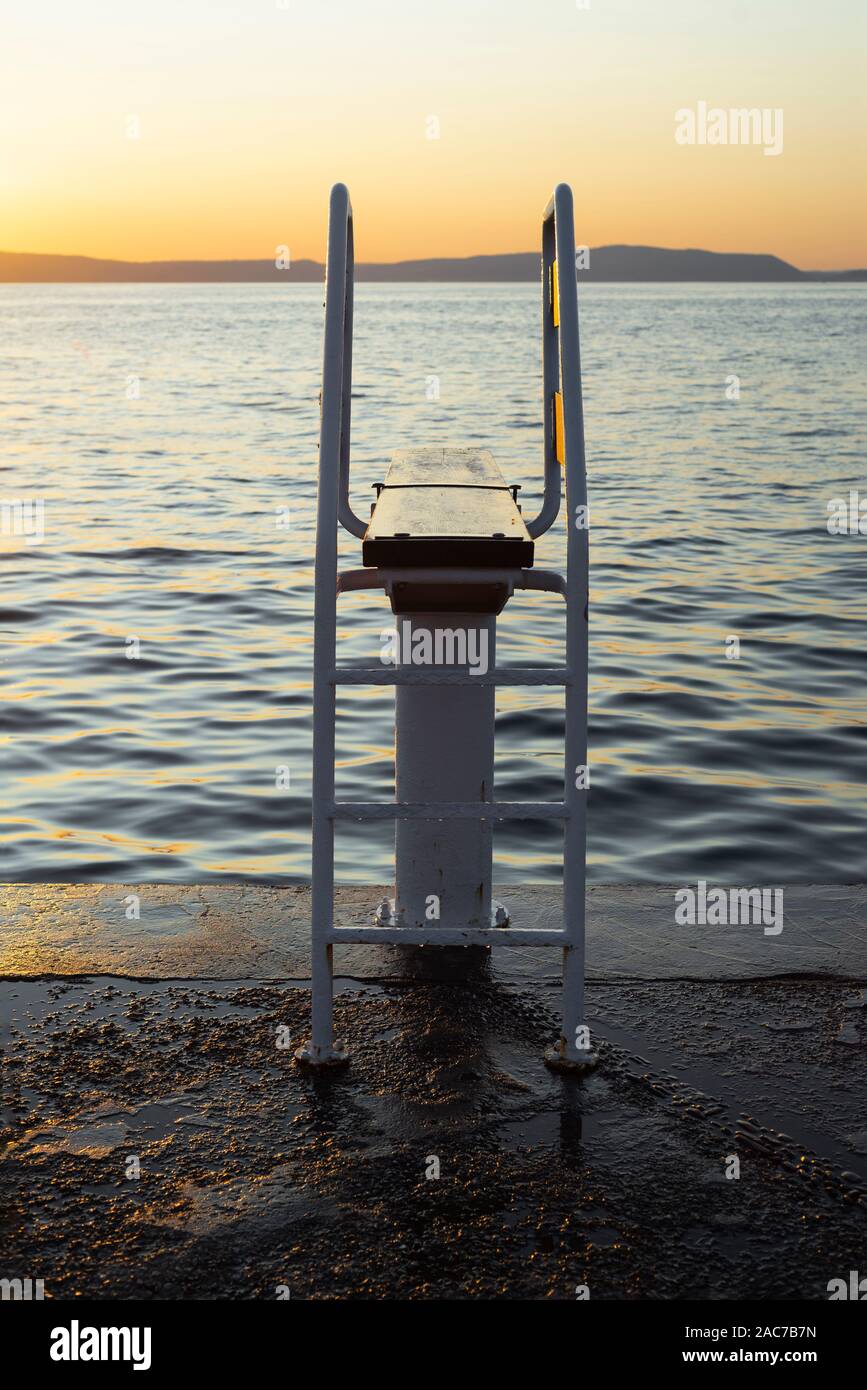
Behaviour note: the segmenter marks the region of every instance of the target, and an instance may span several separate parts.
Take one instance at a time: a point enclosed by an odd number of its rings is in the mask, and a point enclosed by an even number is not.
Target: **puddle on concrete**
[[[10,1142],[8,1151],[44,1156],[65,1153],[96,1159],[106,1157],[120,1147],[144,1147],[169,1137],[177,1125],[206,1129],[219,1129],[228,1125],[228,1117],[220,1111],[210,1112],[200,1096],[193,1093],[171,1096],[129,1108],[108,1101],[69,1120],[41,1123]]]
[[[589,1011],[594,1035],[613,1042],[632,1058],[636,1079],[651,1073],[653,1091],[698,1118],[723,1121],[742,1134],[742,1116],[750,1117],[755,1133],[754,1152],[773,1153],[780,1139],[853,1173],[862,1186],[867,1184],[867,1163],[850,1141],[851,1111],[865,1091],[864,1071],[851,1072],[858,1050],[863,1048],[861,1020],[833,1025],[833,1006],[845,985],[818,984],[784,987],[769,985],[719,993],[703,992],[704,1013],[694,1018],[676,993],[667,1016],[644,1015],[634,1006],[646,996],[646,986],[622,992],[616,1012],[602,1001],[613,999],[610,990],[594,989]],[[715,1041],[701,1041],[701,1032],[713,1039],[714,1026],[730,1030],[725,1050]],[[717,1026],[708,1014],[714,1010],[723,1021]],[[672,1036],[663,1046],[658,1040],[667,1030]],[[817,1046],[824,1028],[827,1041],[823,1049]],[[834,1053],[844,1069],[835,1075]],[[761,1010],[778,1017],[762,1017]],[[860,994],[853,1001],[860,1008]]]
[[[526,1151],[539,1145],[573,1152],[599,1131],[599,1117],[582,1115],[560,1111],[548,1111],[525,1118],[510,1121],[498,1128],[497,1133],[498,1140],[504,1150],[512,1152]]]
[[[188,934],[196,927],[198,918],[207,913],[207,906],[201,902],[161,904],[150,901],[147,905],[147,911],[136,921],[127,922],[124,933],[131,938],[144,937],[172,938]]]
[[[234,1226],[255,1227],[280,1231],[297,1218],[305,1204],[305,1198],[297,1183],[297,1175],[286,1165],[263,1176],[251,1175],[218,1185],[202,1186],[193,1182],[184,1182],[177,1188],[174,1200],[169,1210],[157,1205],[146,1207],[145,1218],[159,1225],[193,1237],[218,1235],[225,1228]]]

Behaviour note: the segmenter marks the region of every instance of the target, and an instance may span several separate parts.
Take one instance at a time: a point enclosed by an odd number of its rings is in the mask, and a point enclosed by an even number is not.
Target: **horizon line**
[[[237,255],[206,257],[176,256],[142,259],[113,255],[96,255],[85,252],[12,250],[0,247],[0,256],[51,259],[59,261],[83,261],[141,268],[181,265],[214,266],[233,264],[255,266],[275,265],[274,258]],[[823,268],[805,269],[771,251],[717,251],[697,246],[663,246],[645,242],[609,242],[588,249],[590,255],[608,251],[648,251],[679,255],[699,255],[711,257],[761,259],[775,261],[804,275],[826,274],[836,276],[865,272],[866,266],[854,266],[833,270]],[[501,252],[475,252],[458,256],[436,255],[403,258],[396,260],[356,260],[356,272],[363,267],[380,269],[441,263],[454,265],[464,262],[484,260],[491,261],[541,256],[538,250]],[[290,258],[290,264],[284,269],[289,271],[296,266],[310,266],[324,269],[326,261],[310,256]]]

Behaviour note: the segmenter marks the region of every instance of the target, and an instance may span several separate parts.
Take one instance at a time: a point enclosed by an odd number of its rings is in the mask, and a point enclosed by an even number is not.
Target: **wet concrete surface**
[[[867,991],[847,973],[841,978],[598,981],[588,989],[591,1027],[601,1055],[599,1068],[581,1082],[547,1072],[542,1047],[556,1035],[558,996],[547,969],[515,983],[483,962],[472,982],[426,979],[406,960],[402,979],[339,979],[335,1019],[353,1054],[349,1070],[314,1076],[296,1066],[292,1050],[307,1034],[310,1001],[306,982],[232,980],[136,981],[125,978],[11,979],[0,983],[3,1157],[0,1278],[44,1278],[46,1297],[149,1298],[340,1298],[574,1298],[583,1284],[593,1299],[826,1299],[828,1281],[867,1267],[867,1122],[863,1105]]]
[[[140,978],[305,979],[309,969],[310,885],[275,888],[245,885],[24,884],[0,884],[0,975],[61,974],[125,974]],[[795,975],[867,976],[867,884],[846,885],[796,885],[785,888],[783,931],[767,935],[761,926],[680,926],[674,921],[675,885],[594,885],[587,891],[587,970],[591,980],[683,978],[707,980]],[[495,886],[495,895],[506,903],[516,927],[560,926],[562,893],[552,886]],[[359,979],[402,978],[403,955],[362,944],[335,948],[336,969]],[[559,967],[556,950],[515,946],[494,955],[496,978],[518,983],[527,978],[556,977]],[[372,912],[391,888],[379,886],[337,888],[334,915],[337,925],[370,926]]]

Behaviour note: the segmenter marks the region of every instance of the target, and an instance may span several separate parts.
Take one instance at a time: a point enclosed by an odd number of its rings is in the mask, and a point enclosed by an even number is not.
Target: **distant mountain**
[[[325,267],[311,260],[298,260],[287,270],[278,270],[271,260],[172,261],[132,262],[63,255],[0,252],[0,283],[252,282],[322,283]],[[578,272],[581,282],[790,282],[867,280],[867,269],[837,272],[802,271],[773,255],[716,253],[700,250],[614,245],[591,249],[588,268]],[[359,263],[356,267],[356,280],[386,282],[533,282],[539,278],[540,257],[534,252],[457,258],[438,258],[387,263]]]

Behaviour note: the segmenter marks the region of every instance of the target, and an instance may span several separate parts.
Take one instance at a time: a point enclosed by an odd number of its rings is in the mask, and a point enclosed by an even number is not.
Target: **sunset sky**
[[[867,265],[865,22],[864,0],[591,0],[587,10],[570,0],[316,0],[146,0],[49,0],[27,5],[5,0],[0,68],[0,249],[141,259],[273,257],[277,245],[289,245],[292,257],[323,259],[327,190],[337,178],[349,183],[356,212],[358,259],[376,260],[528,250],[537,246],[540,213],[555,181],[568,180],[576,191],[576,240],[591,245],[619,242],[775,253],[806,269]],[[675,111],[703,101],[712,107],[783,108],[785,148],[777,158],[754,146],[682,146],[674,141]]]

